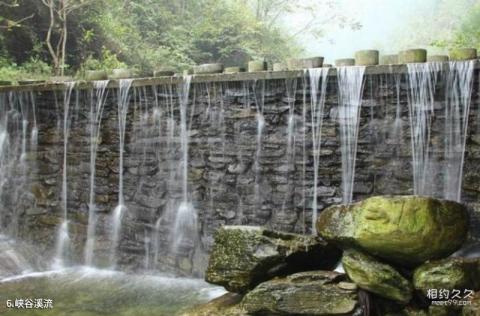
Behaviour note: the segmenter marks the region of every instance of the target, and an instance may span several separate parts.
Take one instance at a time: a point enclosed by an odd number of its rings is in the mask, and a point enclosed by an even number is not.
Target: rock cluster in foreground
[[[466,258],[450,256],[465,243],[468,231],[468,217],[466,208],[458,203],[417,196],[376,196],[354,204],[333,206],[326,209],[320,214],[317,224],[318,236],[305,236],[275,232],[257,227],[230,226],[222,228],[217,232],[206,275],[207,282],[224,286],[230,293],[185,314],[191,315],[391,315],[480,315],[480,258]],[[342,262],[345,274],[332,271],[333,263],[340,260],[340,250],[343,250]]]

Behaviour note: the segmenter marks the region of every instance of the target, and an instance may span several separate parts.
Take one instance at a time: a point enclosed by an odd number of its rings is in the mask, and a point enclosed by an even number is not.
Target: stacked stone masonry
[[[313,155],[311,141],[310,94],[307,78],[295,73],[281,78],[238,81],[194,81],[190,87],[188,116],[189,134],[188,185],[190,198],[199,216],[199,247],[207,254],[212,245],[214,231],[222,225],[263,225],[286,232],[309,233],[312,226]],[[173,137],[168,135],[169,118],[172,114],[179,127],[179,106],[177,84],[137,85],[132,88],[126,128],[126,151],[124,157],[124,193],[128,211],[123,221],[119,264],[132,269],[144,268],[146,259],[150,268],[179,270],[187,274],[200,274],[205,266],[205,257],[187,246],[181,256],[168,256],[170,222],[167,215],[174,202],[182,199],[181,176],[177,171],[181,153],[179,132],[176,128]],[[408,86],[405,73],[385,71],[366,75],[361,114],[353,200],[359,200],[373,195],[396,194],[413,194],[412,159],[407,93]],[[36,120],[39,132],[37,150],[27,154],[30,165],[27,200],[4,202],[4,208],[19,215],[17,234],[24,239],[40,244],[47,254],[53,252],[56,233],[62,217],[61,203],[63,156],[63,92],[58,90],[33,91],[36,101]],[[91,89],[76,89],[72,94],[70,110],[72,122],[68,146],[68,214],[76,261],[82,262],[88,219],[90,144],[89,121]],[[119,144],[116,88],[109,88],[102,120],[96,164],[95,200],[99,217],[96,251],[99,263],[109,250],[110,216],[118,201]],[[338,97],[336,76],[329,76],[323,121],[318,190],[318,212],[330,205],[342,202],[341,181],[341,159],[337,112]],[[465,157],[462,200],[474,210],[480,208],[480,107],[478,70],[475,72]],[[433,123],[432,142],[441,143],[443,93],[438,93],[435,106],[436,119]],[[294,107],[294,125],[293,152],[288,152],[288,125],[290,105]],[[257,113],[263,111],[265,126],[261,140],[261,149],[257,148]],[[398,103],[401,108],[402,127],[400,133],[392,133]],[[13,226],[8,216],[0,223],[9,229]],[[478,219],[473,218],[472,225],[479,232]],[[395,80],[400,80],[398,92]],[[164,214],[165,220],[157,221]]]

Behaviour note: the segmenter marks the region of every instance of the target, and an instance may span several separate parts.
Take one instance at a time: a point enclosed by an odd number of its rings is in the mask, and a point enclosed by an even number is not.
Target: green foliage
[[[96,59],[91,55],[87,57],[80,67],[81,71],[90,70],[104,70],[108,71],[117,68],[124,68],[128,66],[126,64],[118,60],[117,55],[113,53],[109,50],[103,47],[101,59]]]
[[[228,65],[243,65],[249,60],[255,58],[277,61],[296,55],[301,51],[296,43],[273,22],[272,15],[259,14],[252,8],[253,0],[247,2],[236,0],[184,0],[178,1],[152,0],[127,1],[123,0],[98,0],[71,12],[68,20],[67,63],[70,67],[70,72],[82,71],[89,69],[109,69],[127,66],[145,74],[160,66],[174,67],[180,70],[189,68],[195,64],[209,62],[222,62]],[[34,17],[16,27],[15,35],[9,30],[0,29],[0,55],[11,56],[12,61],[21,64],[28,62],[31,56],[49,58],[44,41],[49,20],[49,11],[38,0],[15,0],[16,6],[6,8],[0,15],[1,20],[19,21],[29,14],[35,13]],[[259,1],[258,5],[270,2],[271,6],[262,10],[270,11],[278,0]],[[35,69],[27,65],[27,69],[43,74],[45,69]],[[292,10],[289,6],[285,8],[280,7],[278,12]],[[20,68],[12,64],[13,69]]]
[[[459,30],[455,34],[454,40],[451,46],[456,47],[471,47],[475,48],[480,49],[480,3],[477,3],[474,7],[470,8],[468,13],[464,19]]]
[[[466,47],[480,48],[480,0],[436,0],[434,5],[429,5],[422,8],[423,12],[405,21],[405,24],[392,39],[392,48],[397,49],[402,49],[416,47],[427,47],[430,54],[442,53],[446,53],[447,48]]]
[[[0,80],[14,81],[24,79],[44,79],[51,75],[52,69],[50,65],[41,60],[37,58],[32,58],[28,61],[22,64],[23,65],[18,65],[9,59],[4,57],[0,57]]]

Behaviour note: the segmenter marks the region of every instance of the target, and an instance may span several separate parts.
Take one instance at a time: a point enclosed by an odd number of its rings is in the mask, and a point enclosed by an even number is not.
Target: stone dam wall
[[[204,271],[206,256],[213,242],[213,234],[219,226],[236,224],[263,225],[289,232],[310,233],[312,225],[313,180],[314,176],[312,143],[311,92],[308,77],[300,72],[287,72],[269,78],[245,73],[245,78],[223,81],[220,74],[213,80],[196,78],[190,87],[186,117],[186,130],[188,134],[188,198],[198,215],[198,233],[173,252],[171,247],[175,232],[175,215],[183,198],[182,148],[179,90],[181,83],[158,83],[140,82],[131,87],[126,126],[124,169],[119,171],[119,125],[117,110],[117,88],[109,88],[102,116],[95,168],[94,198],[97,217],[94,264],[100,266],[107,265],[111,250],[112,213],[118,203],[119,172],[124,174],[123,190],[127,209],[124,215],[117,254],[119,265],[128,269],[156,269],[198,275]],[[8,127],[17,131],[15,142],[26,150],[25,164],[10,161],[9,173],[2,178],[2,230],[36,244],[43,255],[50,258],[54,256],[58,228],[63,219],[62,190],[64,139],[64,92],[58,85],[27,91],[0,92],[5,107],[32,109],[32,97],[35,101],[34,111],[21,111],[29,119],[25,128],[10,120]],[[407,73],[389,67],[366,73],[360,117],[353,200],[381,194],[414,194],[412,152]],[[72,93],[69,105],[70,130],[67,146],[67,213],[72,250],[70,260],[73,264],[83,262],[88,223],[91,174],[91,158],[90,113],[95,91],[80,85]],[[319,212],[327,206],[342,202],[342,168],[338,108],[338,84],[336,75],[328,75],[320,151],[317,192]],[[480,116],[479,73],[475,69],[463,170],[462,201],[469,205],[474,216],[480,208]],[[442,81],[438,81],[434,107],[435,116],[431,123],[431,143],[437,146],[430,154],[434,162],[428,175],[433,195],[441,195],[443,146],[445,131],[443,123],[445,103]],[[38,130],[36,146],[30,138],[35,123]],[[472,219],[473,234],[480,235],[477,219]],[[259,135],[259,112],[263,114],[265,126]]]

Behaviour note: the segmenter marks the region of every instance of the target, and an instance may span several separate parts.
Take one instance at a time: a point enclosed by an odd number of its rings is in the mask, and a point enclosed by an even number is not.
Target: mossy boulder
[[[391,300],[388,300],[378,296],[375,296],[371,308],[374,312],[373,315],[390,316],[427,316],[428,314],[426,310],[419,307],[412,303],[413,304],[406,305],[400,304]]]
[[[247,313],[240,307],[240,303],[243,297],[242,295],[234,293],[227,293],[205,304],[196,306],[191,309],[187,311],[182,313],[181,316],[211,316],[215,315],[230,316],[243,316]]]
[[[262,282],[277,276],[302,271],[318,269],[330,269],[338,262],[341,254],[339,250],[328,244],[319,237],[276,232],[253,226],[225,226],[216,231],[215,242],[210,255],[206,276],[207,282],[223,286],[229,291],[239,293],[244,293]]]
[[[344,280],[344,275],[330,271],[311,271],[290,275],[284,278],[277,278],[260,284],[243,298],[241,305],[249,314],[258,315],[352,315],[359,310],[357,291],[339,287],[338,283]]]
[[[426,294],[429,289],[446,289],[451,291],[455,289],[460,290],[464,289],[473,290],[480,290],[480,259],[449,258],[441,260],[428,262],[418,267],[414,272],[413,280],[415,288]]]
[[[320,215],[316,225],[319,235],[328,241],[335,243],[343,248],[353,248],[362,249],[370,254],[384,259],[389,262],[408,267],[416,266],[430,259],[438,259],[446,257],[458,249],[466,239],[468,228],[468,216],[467,209],[461,204],[454,202],[419,196],[376,196],[348,205],[335,205],[324,210]]]
[[[431,316],[455,316],[459,315],[459,311],[458,308],[450,307],[451,306],[434,305],[430,305],[428,309],[428,315]]]
[[[348,250],[343,253],[342,263],[345,270],[350,279],[358,285],[359,287],[385,298],[390,299],[405,304],[409,302],[412,297],[413,287],[410,282],[391,266],[383,263],[370,256],[355,250]]]
[[[469,301],[470,303],[463,308],[461,316],[479,316],[480,314],[480,292],[476,292],[471,300]]]

